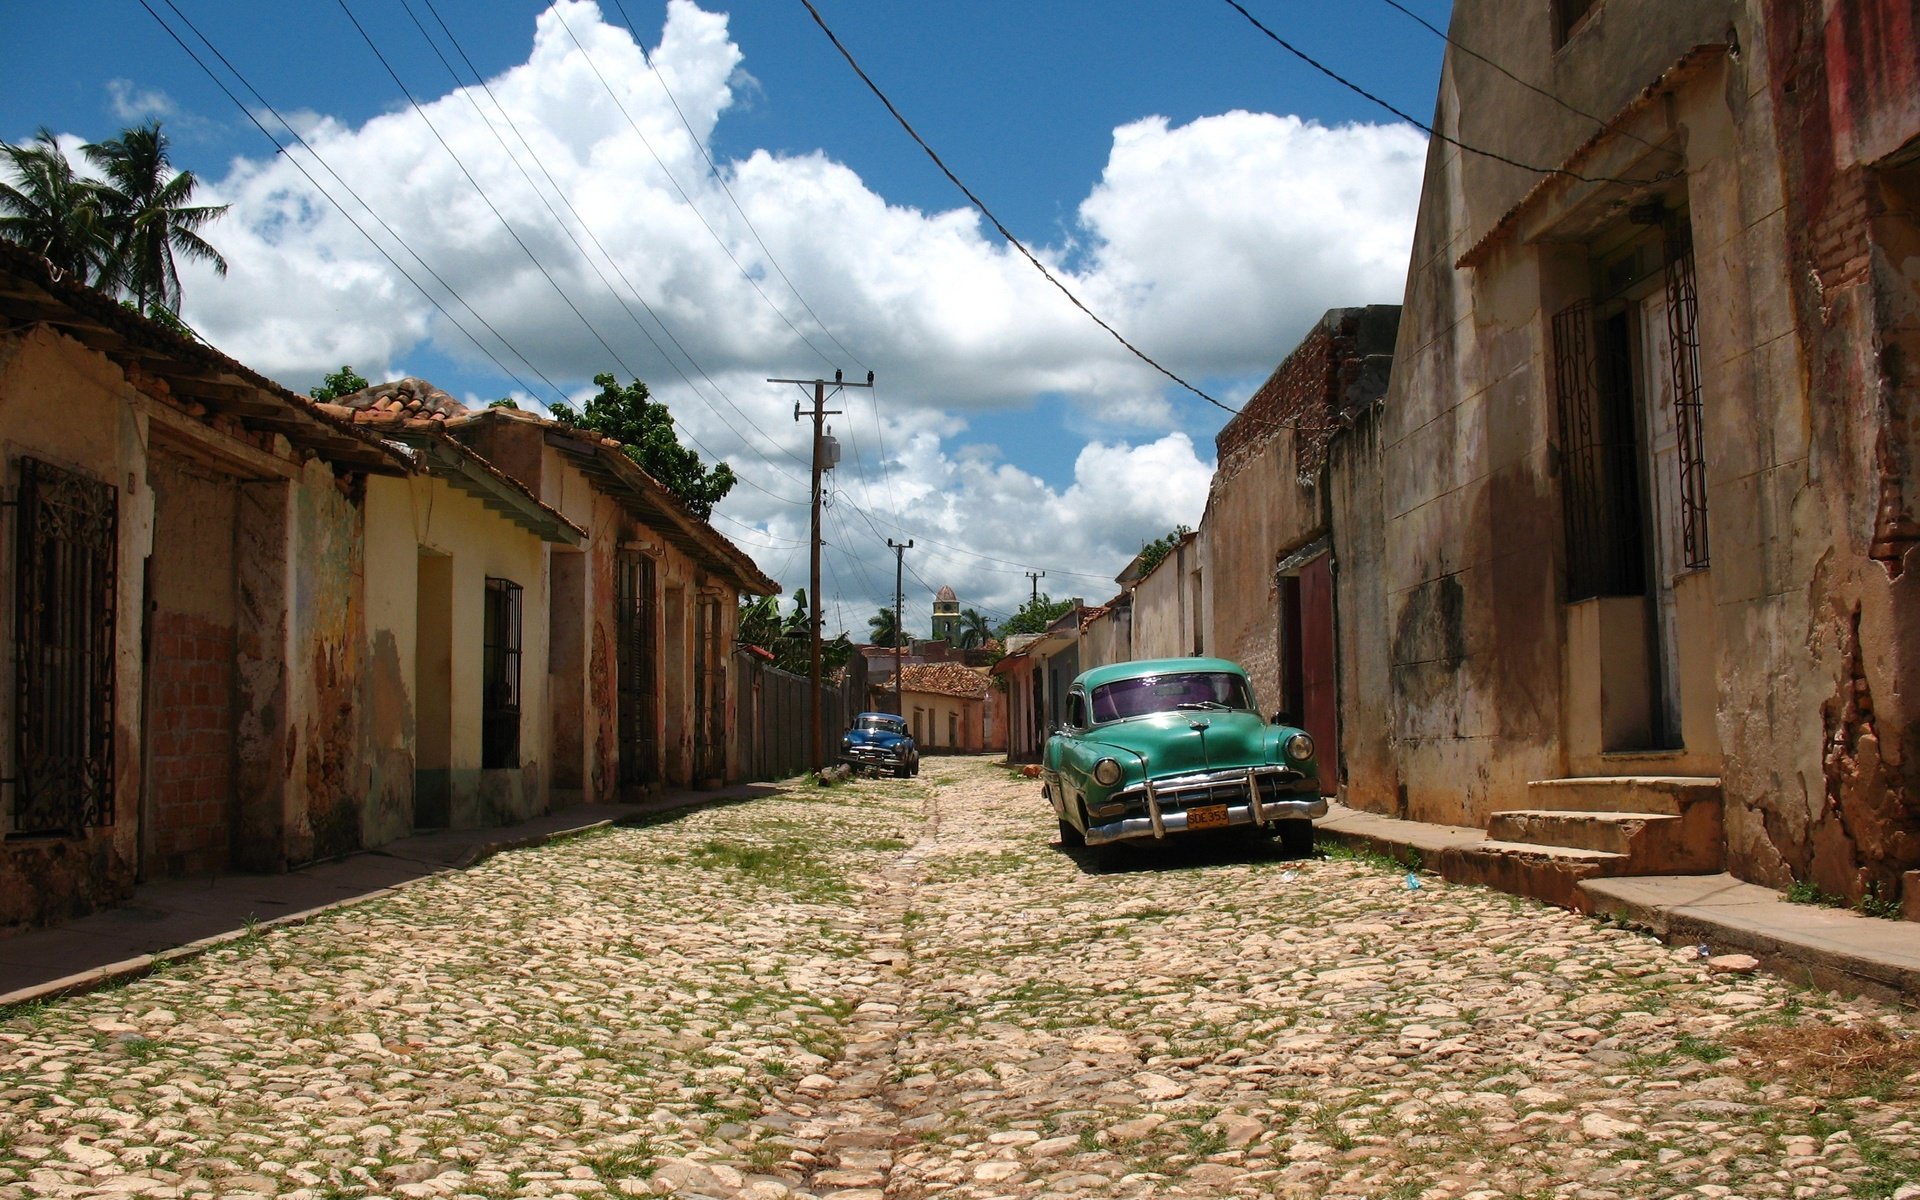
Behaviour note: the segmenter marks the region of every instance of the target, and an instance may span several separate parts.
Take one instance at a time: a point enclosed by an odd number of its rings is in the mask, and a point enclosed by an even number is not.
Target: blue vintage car
[[[1203,831],[1240,829],[1244,835],[1275,836],[1288,854],[1305,855],[1313,850],[1313,819],[1328,811],[1320,792],[1312,738],[1301,729],[1260,716],[1245,671],[1233,662],[1208,657],[1137,661],[1100,667],[1081,674],[1070,686],[1065,723],[1047,741],[1042,762],[1043,794],[1055,813],[1063,845],[1099,845],[1127,841],[1154,841]]]
[[[916,744],[903,718],[899,715],[864,711],[856,716],[852,726],[842,737],[839,758],[854,768],[890,772],[899,777],[918,776],[919,758]]]

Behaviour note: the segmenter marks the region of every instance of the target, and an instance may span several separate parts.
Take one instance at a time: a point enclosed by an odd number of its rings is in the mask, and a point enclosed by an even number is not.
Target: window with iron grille
[[[19,835],[73,835],[114,822],[113,731],[118,491],[115,487],[25,456],[20,460],[16,536],[16,777],[10,832]]]
[[[484,620],[482,764],[483,769],[513,768],[520,766],[522,587],[504,578],[487,577]]]
[[[1685,565],[1692,570],[1709,566],[1706,473],[1704,458],[1704,434],[1695,260],[1689,222],[1683,214],[1669,214],[1664,226],[1668,334],[1677,438],[1682,546]]]

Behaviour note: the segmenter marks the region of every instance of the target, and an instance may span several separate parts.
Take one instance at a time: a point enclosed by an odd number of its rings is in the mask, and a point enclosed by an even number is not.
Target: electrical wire
[[[1072,304],[1138,359],[1182,388],[1223,411],[1237,415],[1239,411],[1222,402],[1167,368],[1138,348],[1090,308],[1040,261],[954,172],[921,136],[833,32],[810,0],[800,0],[814,21],[855,73],[942,173],[992,225],[999,234]]]
[[[624,6],[623,0],[615,0],[615,4],[643,58],[689,135],[691,141],[706,163],[712,176],[719,185],[774,270],[820,329],[838,349],[864,370],[868,365],[845,346],[825,323],[786,273],[740,204],[683,111]]]
[[[831,366],[832,360],[800,330],[772,300],[714,228],[665,164],[623,102],[602,73],[583,43],[573,31],[560,7],[556,6],[550,10],[579,50],[583,58],[662,172],[738,271],[796,337]]]
[[[1660,181],[1671,176],[1670,172],[1660,172],[1650,179],[1627,179],[1609,176],[1587,176],[1563,167],[1541,167],[1466,143],[1419,120],[1329,68],[1293,45],[1255,17],[1239,0],[1222,0],[1236,11],[1261,33],[1298,59],[1330,79],[1439,141],[1466,152],[1543,176],[1562,176],[1586,183],[1604,183],[1639,186]]]
[[[1607,128],[1608,122],[1570,103],[1558,94],[1522,78],[1498,62],[1460,42],[1396,0],[1381,0],[1387,5],[1405,15],[1441,39],[1449,46],[1486,65],[1518,85],[1591,122],[1602,129]],[[1622,129],[1622,135],[1651,149],[1681,157],[1679,152],[1671,147],[1657,145]]]
[[[458,154],[447,141],[412,92],[353,12],[346,0],[335,1],[412,107],[507,233],[561,299],[612,358],[633,379],[640,374],[632,368],[567,293],[500,210]]]
[[[556,195],[632,295],[678,351],[744,423],[738,428],[758,431],[767,444],[803,466],[807,463],[756,426],[675,336],[661,315],[649,304],[573,203],[492,89],[431,0],[422,0],[446,37]],[[541,203],[640,332],[701,402],[721,420],[727,422],[635,313],[537,185],[480,106],[416,14],[408,0],[401,0],[402,6],[471,105]],[[777,473],[795,483],[802,482],[776,469]]]
[[[194,23],[170,0],[162,0],[173,13],[307,153],[378,223],[397,244],[508,351],[561,398],[567,394],[481,314],[415,250],[393,228],[264,97]],[[138,2],[220,90],[337,211],[362,235],[375,250],[484,355],[531,397],[535,390],[508,367],[429,291],[338,201],[261,121],[147,0]]]

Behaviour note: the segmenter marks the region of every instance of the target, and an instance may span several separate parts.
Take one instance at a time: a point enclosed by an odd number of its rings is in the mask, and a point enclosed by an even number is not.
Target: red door
[[[1315,741],[1322,795],[1331,796],[1337,794],[1339,757],[1333,585],[1330,554],[1322,554],[1300,567],[1298,579],[1300,650],[1301,724]]]

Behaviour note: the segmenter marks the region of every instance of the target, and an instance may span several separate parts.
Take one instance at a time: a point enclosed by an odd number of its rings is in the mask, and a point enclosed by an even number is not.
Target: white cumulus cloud
[[[698,445],[749,478],[722,504],[719,524],[790,588],[805,582],[807,428],[792,418],[797,389],[765,381],[847,364],[835,339],[881,373],[880,393],[846,392],[837,426],[848,455],[831,480],[829,586],[855,634],[892,589],[893,559],[884,538],[922,537],[908,559],[928,588],[950,583],[967,603],[1008,613],[1028,595],[1027,564],[1048,566],[1047,591],[1099,600],[1142,541],[1200,518],[1212,458],[1173,419],[1197,405],[1074,309],[968,207],[932,212],[891,203],[831,154],[754,152],[716,162],[727,189],[709,174],[710,135],[755,86],[723,13],[672,0],[652,60],[590,0],[558,0],[538,17],[527,61],[485,81],[350,125],[321,113],[293,116],[307,145],[202,176],[204,201],[234,206],[208,234],[231,264],[224,280],[184,263],[188,319],[226,352],[302,390],[347,362],[372,379],[414,372],[428,348],[500,381],[490,396],[580,397],[597,371],[644,377]],[[1324,126],[1293,117],[1235,111],[1178,125],[1156,117],[1116,129],[1107,167],[1080,203],[1071,245],[1034,245],[1062,282],[1141,347],[1188,379],[1259,379],[1327,307],[1400,298],[1425,141],[1406,126]],[[992,447],[969,437],[970,420],[1023,409],[1036,438],[1081,441],[1071,484],[1051,487],[1001,428]],[[833,333],[822,332],[781,279],[784,272]],[[153,102],[128,85],[128,104]]]

